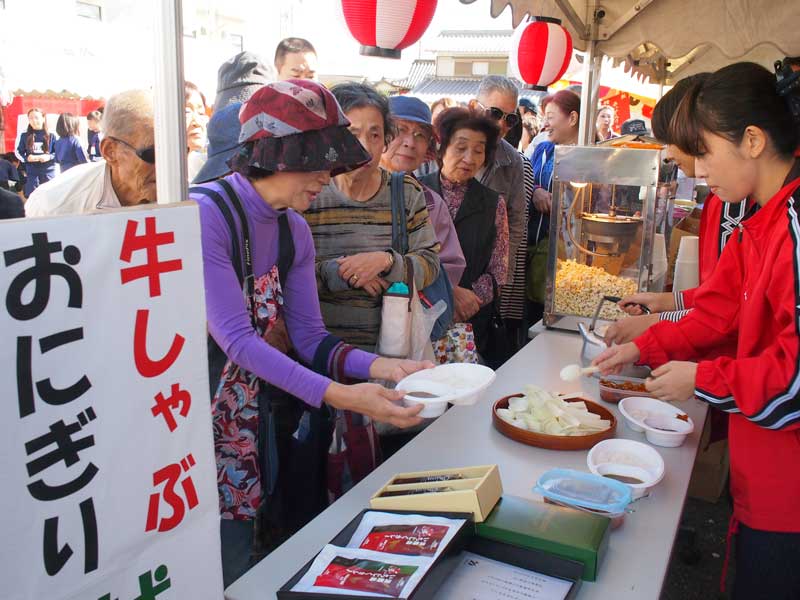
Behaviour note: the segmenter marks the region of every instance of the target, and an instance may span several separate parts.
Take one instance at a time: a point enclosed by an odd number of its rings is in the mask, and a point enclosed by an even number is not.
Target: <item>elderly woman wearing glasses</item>
[[[77,166],[48,183],[38,187],[25,204],[26,216],[46,216],[84,213],[99,209],[116,208],[152,202],[156,201],[156,185],[152,93],[142,90],[130,90],[111,97],[106,105],[103,118],[103,129],[105,136],[101,143],[101,153],[105,161],[92,162]]]

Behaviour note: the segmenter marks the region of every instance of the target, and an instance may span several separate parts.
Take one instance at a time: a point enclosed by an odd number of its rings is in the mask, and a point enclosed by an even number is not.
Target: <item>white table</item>
[[[490,408],[496,399],[522,390],[524,385],[534,383],[548,389],[564,392],[585,391],[591,399],[599,400],[597,379],[585,378],[580,382],[565,385],[557,375],[564,365],[578,361],[582,341],[578,334],[547,331],[539,335],[498,371],[496,381],[478,404],[467,407],[453,407],[393,457],[228,588],[225,595],[228,600],[262,600],[275,598],[275,592],[349,522],[359,511],[368,506],[370,496],[397,472],[425,470],[498,463],[505,494],[541,499],[531,491],[542,472],[556,467],[586,470],[586,451],[552,451],[526,446],[507,438],[493,428]],[[693,399],[681,406],[694,421],[696,429],[680,448],[656,448],[665,460],[666,475],[649,497],[635,502],[622,527],[612,533],[608,552],[596,582],[584,584],[579,594],[580,600],[655,600],[659,597],[681,515],[708,405]],[[644,441],[644,435],[627,429],[614,405],[605,404],[618,415],[617,437]]]

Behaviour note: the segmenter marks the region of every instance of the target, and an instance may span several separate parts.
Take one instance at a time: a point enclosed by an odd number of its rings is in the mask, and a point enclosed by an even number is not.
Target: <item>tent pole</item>
[[[156,60],[154,86],[154,122],[158,204],[188,200],[187,167],[183,58],[183,39],[182,0],[159,0],[156,4],[154,35]]]
[[[579,122],[579,145],[593,145],[595,138],[595,109],[599,87],[599,79],[602,60],[602,54],[598,53],[596,40],[589,40],[584,59],[584,69],[581,96],[581,112]]]

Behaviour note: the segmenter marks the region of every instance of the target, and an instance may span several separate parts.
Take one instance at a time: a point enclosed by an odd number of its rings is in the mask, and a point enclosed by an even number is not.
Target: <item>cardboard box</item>
[[[699,449],[695,462],[688,489],[688,495],[693,498],[712,503],[717,503],[724,491],[727,483],[729,471],[729,457],[727,440],[722,440],[709,444],[710,428],[710,420],[707,420],[701,438]]]
[[[502,496],[502,486],[497,465],[487,465],[397,474],[374,494],[370,501],[371,508],[379,510],[390,510],[470,513],[475,522],[482,522],[489,514]],[[434,477],[456,473],[463,475],[463,479],[445,481],[405,484],[395,484],[396,480],[409,478]],[[401,492],[446,487],[453,491],[383,496],[386,492]]]
[[[393,512],[399,514],[424,514],[455,519],[467,519],[459,531],[437,558],[410,595],[407,600],[433,600],[439,587],[459,564],[459,556],[474,535],[474,524],[469,521],[470,513],[404,511],[384,511],[380,512]],[[288,581],[277,592],[277,600],[307,600],[311,599],[340,600],[361,600],[368,596],[355,594],[328,594],[316,592],[297,592],[291,590],[308,571],[314,561],[313,557]],[[329,542],[333,545],[345,547],[357,529],[364,515],[371,511],[367,510],[362,511]],[[387,562],[391,562],[391,554],[387,554]]]
[[[579,562],[582,566],[582,580],[595,581],[608,547],[612,521],[605,517],[551,504],[509,496],[505,496],[499,503],[487,520],[476,527],[477,535],[518,548],[545,553],[554,557]]]

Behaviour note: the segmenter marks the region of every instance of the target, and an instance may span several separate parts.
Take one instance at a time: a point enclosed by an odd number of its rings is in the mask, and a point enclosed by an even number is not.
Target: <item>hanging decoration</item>
[[[437,6],[437,0],[341,0],[345,21],[351,33],[362,46],[360,51],[362,55],[397,59],[401,58],[401,50],[417,42],[429,26]]]
[[[545,91],[549,85],[559,80],[566,71],[571,59],[573,47],[570,33],[562,25],[559,19],[539,16],[521,24],[515,31],[512,41],[510,57],[510,73],[529,85],[533,89]]]

